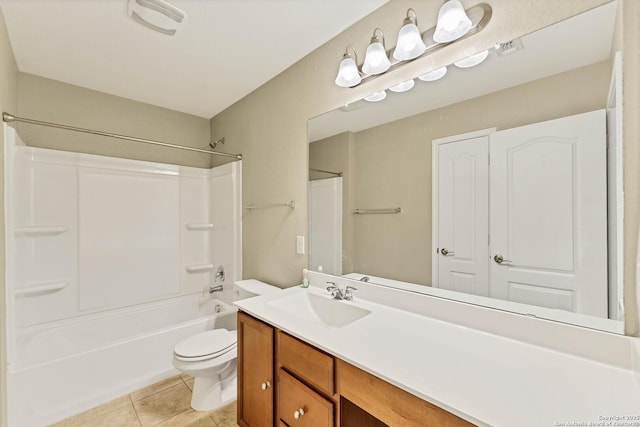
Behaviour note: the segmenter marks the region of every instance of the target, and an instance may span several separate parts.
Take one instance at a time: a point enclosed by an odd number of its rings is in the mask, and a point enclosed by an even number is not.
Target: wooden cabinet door
[[[274,347],[274,329],[270,326],[255,319],[239,311],[238,319],[238,424],[243,427],[272,427],[274,420],[273,412],[274,402],[274,377],[273,373],[274,365],[273,351]]]

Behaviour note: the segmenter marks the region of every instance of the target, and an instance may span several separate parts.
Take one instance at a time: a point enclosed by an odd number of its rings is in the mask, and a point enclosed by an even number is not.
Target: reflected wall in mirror
[[[580,325],[622,333],[622,159],[620,50],[616,43],[617,2],[612,2],[525,36],[496,46],[481,65],[463,69],[450,65],[444,77],[436,81],[417,81],[411,92],[389,93],[385,100],[376,103],[360,100],[309,121],[310,182],[327,181],[322,192],[310,188],[310,269],[357,278],[367,276],[370,281]],[[336,235],[341,236],[341,245],[336,244]]]

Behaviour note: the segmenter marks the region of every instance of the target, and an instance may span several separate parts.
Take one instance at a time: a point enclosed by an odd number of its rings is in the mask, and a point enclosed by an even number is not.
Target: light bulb
[[[465,35],[471,29],[472,23],[459,0],[448,0],[440,9],[438,17],[436,29],[433,36],[433,40],[438,43],[447,43],[455,40]]]
[[[405,81],[395,85],[388,89],[394,92],[399,93],[408,91],[414,87],[415,83],[415,82],[412,78],[412,80]]]
[[[365,74],[374,75],[383,73],[390,68],[391,64],[388,58],[384,47],[382,43],[376,40],[369,45],[366,51],[365,59],[362,70]]]
[[[377,102],[381,101],[385,99],[387,94],[385,90],[381,91],[372,93],[363,99],[369,102]]]
[[[398,60],[408,60],[416,58],[421,55],[426,51],[426,46],[423,41],[419,30],[416,24],[415,12],[410,8],[407,13],[407,17],[404,21],[404,25],[399,31],[397,44],[393,54],[394,58]]]
[[[454,63],[457,67],[462,68],[470,68],[475,66],[483,62],[488,56],[488,50],[486,50],[455,62]]]
[[[430,82],[438,80],[446,75],[447,71],[447,67],[442,67],[424,74],[418,77],[421,81]]]
[[[357,85],[361,82],[361,78],[355,61],[352,57],[346,54],[340,64],[338,74],[335,80],[335,84],[341,87],[352,87]]]

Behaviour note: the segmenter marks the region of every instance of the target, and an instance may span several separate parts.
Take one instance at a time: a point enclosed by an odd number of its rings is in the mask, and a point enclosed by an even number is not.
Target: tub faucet
[[[208,292],[210,293],[208,294],[213,294],[215,292],[221,292],[224,290],[223,285],[219,285],[215,286],[210,286]]]
[[[345,289],[341,290],[336,284],[335,282],[326,282],[329,286],[326,288],[328,292],[330,292],[333,299],[338,300],[342,300],[353,301],[353,296],[352,291],[357,291],[357,288],[347,285]]]

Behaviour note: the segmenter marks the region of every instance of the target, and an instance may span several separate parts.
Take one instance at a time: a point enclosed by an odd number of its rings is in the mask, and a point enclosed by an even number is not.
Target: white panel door
[[[319,180],[309,182],[309,269],[316,271],[320,265],[325,273],[342,275],[342,177]]]
[[[489,294],[488,260],[489,256],[488,239],[488,136],[482,136],[438,145],[438,195],[438,278],[434,286],[451,290],[485,296]]]
[[[496,298],[603,317],[607,317],[607,220],[605,111],[602,110],[497,132],[490,136],[491,173],[490,178],[490,225],[492,254],[491,267],[491,296]]]

